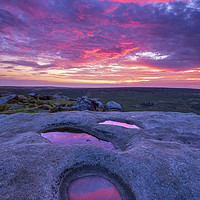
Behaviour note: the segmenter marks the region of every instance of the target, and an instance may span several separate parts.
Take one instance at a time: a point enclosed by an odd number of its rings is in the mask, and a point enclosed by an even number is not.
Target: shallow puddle
[[[82,178],[76,180],[72,182],[68,189],[68,195],[70,200],[120,200],[122,199],[119,192],[116,190],[115,186],[106,179],[96,176],[90,176]]]
[[[140,129],[138,126],[125,123],[115,121],[111,121],[109,120],[104,122],[98,123],[101,124],[105,124],[112,125],[121,126],[127,128],[136,129]]]
[[[44,137],[51,141],[52,143],[56,144],[65,145],[82,144],[90,144],[112,150],[113,149],[115,149],[112,143],[110,142],[108,142],[98,139],[97,138],[85,133],[80,133],[62,132],[48,132],[46,133],[41,133],[42,137]]]

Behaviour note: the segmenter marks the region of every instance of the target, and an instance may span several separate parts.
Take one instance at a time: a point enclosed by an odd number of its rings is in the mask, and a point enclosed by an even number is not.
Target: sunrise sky
[[[200,88],[200,0],[175,1],[159,0],[0,0],[0,85],[47,86],[88,87],[113,87],[118,86],[155,87],[173,87]]]

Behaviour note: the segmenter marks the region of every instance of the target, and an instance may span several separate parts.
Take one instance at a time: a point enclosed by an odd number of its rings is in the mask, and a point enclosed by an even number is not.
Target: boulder
[[[99,111],[103,111],[104,109],[104,107],[102,103],[96,98],[91,99],[86,96],[81,97],[83,98],[78,97],[76,100],[76,104],[75,102],[74,106],[72,106],[73,109],[77,109],[82,111],[84,110]]]
[[[96,97],[95,99],[91,99],[92,103],[94,104],[96,112],[97,111],[103,111],[104,110],[104,106],[103,106],[102,102],[100,102]]]
[[[9,103],[17,103],[19,100],[18,96],[15,94],[11,94],[13,95],[9,95],[1,97],[0,98],[0,104]]]
[[[97,101],[96,101],[98,109],[99,108],[100,108],[104,109],[104,107],[102,103],[103,102]]]
[[[86,98],[82,98],[78,97],[76,103],[71,107],[74,109],[80,110],[81,111],[86,110],[90,110],[94,111],[95,109],[95,107],[92,101],[91,100],[91,99]]]
[[[122,110],[122,106],[118,103],[114,101],[109,101],[105,106],[106,110],[111,111]]]

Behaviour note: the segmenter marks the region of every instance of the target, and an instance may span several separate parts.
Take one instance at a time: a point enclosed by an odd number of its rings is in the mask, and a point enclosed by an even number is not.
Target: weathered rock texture
[[[24,114],[20,113],[7,116],[5,115],[0,115],[0,199],[7,200],[50,200],[63,199],[67,198],[67,194],[66,189],[71,181],[78,177],[82,177],[88,174],[100,175],[110,180],[117,188],[125,200],[133,199],[142,200],[200,200],[200,116],[193,114],[154,112],[131,112],[127,113],[117,112],[102,113],[96,112],[88,112],[71,111],[73,112]],[[66,129],[67,128],[73,128],[81,130],[97,137],[111,142],[115,145],[116,149],[111,151],[99,147],[87,145],[60,146],[51,143],[40,135],[41,132],[52,130]],[[142,129],[129,129],[122,127],[110,125],[101,125],[97,123],[109,120],[124,122],[139,126]]]

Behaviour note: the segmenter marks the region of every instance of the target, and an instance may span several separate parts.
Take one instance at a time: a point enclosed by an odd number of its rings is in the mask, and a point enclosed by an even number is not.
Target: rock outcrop
[[[0,98],[0,112],[3,114],[11,114],[16,113],[20,110],[15,109],[20,107],[24,107],[19,111],[22,112],[38,112],[41,110],[49,110],[49,112],[71,111],[76,110],[82,111],[87,110],[94,111],[98,111],[102,112],[106,110],[107,111],[120,111],[122,110],[122,106],[120,104],[113,101],[110,101],[104,106],[101,101],[97,98],[89,98],[86,96],[79,97],[75,99],[69,98],[68,96],[56,94],[52,95],[40,95],[36,93],[28,93],[30,94],[26,96],[24,95],[5,95],[1,97]],[[37,109],[31,109],[35,107],[36,108],[37,106]],[[68,106],[64,105],[68,104]]]
[[[50,200],[66,199],[67,193],[66,189],[72,180],[88,175],[95,175],[104,177],[111,181],[119,191],[123,200],[189,200],[200,200],[200,194],[200,116],[192,113],[152,112],[110,112],[70,111],[72,112],[48,113],[39,113],[31,114],[21,113],[10,115],[0,115],[0,199],[7,200],[31,200],[35,199],[42,200]],[[41,132],[64,129],[70,128],[77,129],[113,143],[117,150],[109,150],[90,145],[76,145],[64,146],[56,145],[51,143],[40,135]],[[118,121],[137,125],[141,129],[130,129],[114,125],[98,124],[107,120]]]
[[[85,97],[80,98],[80,97],[76,99],[76,102],[73,106],[73,108],[81,111],[86,110],[90,110],[94,111],[95,109],[95,108],[92,102],[89,98]]]
[[[102,103],[97,99],[91,99],[86,96],[81,97],[83,98],[78,97],[76,100],[76,102],[72,107],[72,108],[82,111],[86,110],[95,111],[103,111],[104,109],[104,107]]]
[[[17,95],[15,94],[11,94],[13,95],[8,95],[1,97],[0,98],[0,104],[9,103],[14,103],[12,102],[17,103],[19,99]]]
[[[49,95],[40,95],[35,93],[31,93],[27,96],[23,95],[14,95],[16,94],[10,95],[0,95],[0,113],[5,114],[11,114],[19,112],[38,112],[41,110],[46,110],[50,112],[55,112],[66,111],[75,110],[71,107],[75,102],[75,100],[68,98],[70,97],[65,96],[61,96],[57,94],[53,95],[53,97]],[[69,104],[69,106],[65,107],[66,104]],[[17,109],[20,108],[22,109]]]

